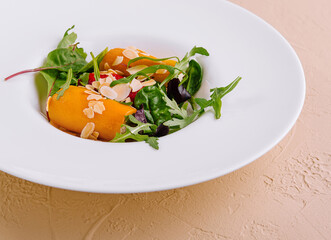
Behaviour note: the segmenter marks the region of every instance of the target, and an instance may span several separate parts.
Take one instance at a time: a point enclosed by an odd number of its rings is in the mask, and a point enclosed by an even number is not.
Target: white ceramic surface
[[[39,111],[45,97],[37,93],[37,89],[43,89],[43,82],[32,74],[21,76],[6,82],[0,81],[0,169],[16,176],[42,184],[73,190],[110,193],[124,193],[162,190],[184,186],[208,180],[233,171],[253,161],[265,153],[278,143],[292,127],[300,113],[304,101],[305,89],[304,74],[299,60],[292,48],[280,34],[262,20],[245,10],[228,2],[215,0],[203,1],[199,0],[165,1],[154,0],[128,1],[61,1],[51,2],[38,0],[26,1],[13,0],[2,3],[2,13],[0,17],[1,36],[0,41],[0,79],[18,70],[40,66],[48,52],[56,46],[66,28],[75,23],[79,41],[86,51],[97,53],[105,47],[122,47],[134,45],[159,57],[177,55],[181,57],[195,45],[202,46],[208,49],[211,55],[207,58],[200,58],[205,70],[204,79],[209,81],[212,86],[224,86],[240,75],[243,79],[234,91],[223,99],[222,118],[215,121],[211,113],[205,115],[193,124],[178,132],[160,139],[160,151],[154,150],[144,143],[134,143],[116,144],[85,140],[71,136],[58,130],[50,125]]]

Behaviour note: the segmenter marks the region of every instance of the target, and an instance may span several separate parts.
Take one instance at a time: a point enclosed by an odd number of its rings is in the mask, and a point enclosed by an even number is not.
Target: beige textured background
[[[297,51],[305,70],[307,85],[307,96],[303,111],[296,125],[282,142],[267,154],[246,167],[226,176],[204,183],[180,189],[151,193],[120,195],[109,195],[74,192],[47,187],[25,181],[0,172],[0,240],[77,240],[83,239],[96,240],[100,239],[133,240],[190,240],[203,239],[210,240],[233,239],[303,239],[311,240],[331,239],[331,144],[330,140],[331,126],[330,76],[331,72],[331,0],[233,0],[238,4],[258,15],[271,24],[283,34]]]

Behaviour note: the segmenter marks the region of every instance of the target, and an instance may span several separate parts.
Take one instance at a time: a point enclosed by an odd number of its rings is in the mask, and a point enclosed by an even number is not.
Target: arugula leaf
[[[125,126],[126,130],[125,133],[116,133],[116,136],[110,141],[113,142],[124,142],[129,139],[139,141],[144,141],[150,145],[152,147],[156,149],[159,149],[158,142],[157,143],[158,138],[154,137],[151,137],[147,135],[140,134],[141,130],[145,133],[150,132],[152,132],[151,128],[154,124],[147,123],[143,123],[137,120],[134,116],[130,115],[129,120],[133,123],[137,125],[138,126],[132,127],[125,124],[121,126]]]
[[[66,30],[62,39],[59,43],[57,47],[58,48],[67,48],[71,45],[74,44],[77,38],[77,34],[73,32],[69,34],[67,33],[71,30],[76,26],[74,24],[72,27]]]
[[[137,125],[138,126],[133,127],[126,125],[126,128],[130,130],[131,133],[135,135],[138,134],[139,134],[140,131],[143,131],[145,133],[150,133],[152,132],[151,128],[153,125],[154,124],[147,123],[143,123],[141,122],[132,115],[129,115],[129,120],[133,123]]]
[[[94,64],[93,60],[92,60],[84,66],[80,69],[79,68],[78,73],[91,72],[93,70]],[[108,47],[106,48],[100,53],[96,56],[97,61],[98,65],[99,65],[104,57],[107,53],[108,51]]]
[[[187,117],[187,112],[185,108],[179,108],[179,107],[176,101],[173,98],[172,100],[168,98],[168,97],[162,90],[163,99],[168,107],[169,107],[169,112],[175,115],[179,116],[184,119],[185,118]]]
[[[147,143],[153,148],[157,150],[159,149],[159,147],[158,138],[156,137],[149,137],[144,141]]]
[[[93,64],[94,70],[94,76],[96,81],[99,81],[100,78],[100,74],[99,67],[97,60],[94,56],[92,52],[90,52],[90,53],[92,57]]]
[[[209,56],[209,55],[208,51],[204,48],[202,47],[198,47],[194,46],[189,53],[186,54],[182,60],[175,65],[175,67],[184,71],[189,67],[187,66],[190,60],[190,58],[197,54],[203,55],[205,56]]]
[[[65,83],[60,87],[63,89],[58,92],[57,100],[61,99],[59,98],[62,97],[65,91],[69,88],[71,81],[73,77],[73,72],[71,68],[70,68],[68,72],[67,78]]]
[[[189,116],[184,117],[186,118],[181,119],[177,118],[173,118],[164,123],[165,126],[172,127],[177,126],[181,129],[185,127],[190,124],[197,119],[199,114],[200,114],[200,110],[197,111],[193,112],[194,113]]]
[[[128,62],[127,67],[128,67],[133,63],[137,61],[145,59],[153,61],[163,61],[168,60],[174,58],[176,58],[179,62],[179,58],[175,56],[171,57],[163,58],[154,58],[143,56],[139,57],[137,57],[133,59],[132,59]]]
[[[218,119],[221,117],[221,110],[222,102],[221,100],[223,97],[234,89],[242,78],[241,77],[237,77],[235,80],[225,87],[215,88],[211,89],[210,92],[212,92],[211,96],[210,96],[212,100],[211,105],[213,107],[215,114],[215,118]]]
[[[176,68],[169,65],[154,65],[143,69],[144,70],[139,71],[136,73],[129,76],[125,78],[120,79],[116,81],[113,81],[110,85],[110,87],[112,87],[118,84],[127,83],[131,82],[132,80],[138,76],[142,75],[146,76],[145,75],[150,73],[154,73],[159,69],[164,69],[168,70],[172,75],[175,72]]]

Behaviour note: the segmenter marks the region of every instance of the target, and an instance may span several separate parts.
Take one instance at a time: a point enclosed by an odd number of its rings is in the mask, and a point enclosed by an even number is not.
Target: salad
[[[208,51],[202,47],[194,47],[181,59],[175,56],[163,58],[157,58],[140,49],[134,47],[105,49],[96,56],[91,52],[92,61],[86,62],[87,54],[79,45],[76,33],[72,32],[73,26],[66,31],[57,48],[49,53],[44,65],[38,68],[22,71],[9,76],[6,80],[21,74],[31,72],[39,72],[47,82],[49,95],[47,101],[46,111],[49,122],[54,126],[62,130],[82,138],[113,142],[144,141],[154,148],[159,149],[158,138],[175,132],[185,127],[195,121],[208,110],[214,111],[215,118],[219,119],[221,115],[222,98],[234,89],[242,77],[238,77],[227,86],[210,89],[210,95],[208,99],[195,97],[203,82],[203,72],[201,66],[195,58],[196,55],[210,56]]]

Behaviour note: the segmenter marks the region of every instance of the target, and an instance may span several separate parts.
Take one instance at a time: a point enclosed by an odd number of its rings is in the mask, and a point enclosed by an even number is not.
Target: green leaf
[[[211,96],[210,96],[212,100],[211,106],[213,107],[215,114],[215,118],[218,119],[221,117],[221,109],[222,103],[221,99],[227,94],[233,90],[237,85],[242,78],[241,77],[237,77],[235,80],[225,87],[215,88],[211,89],[210,92],[212,92]]]
[[[66,81],[61,87],[63,89],[58,92],[57,100],[61,99],[59,98],[62,97],[64,93],[69,87],[73,76],[73,72],[72,69],[69,69]]]
[[[209,101],[203,98],[195,98],[195,102],[199,105],[201,109],[203,109],[209,106],[210,106],[211,102],[209,99]]]
[[[187,66],[190,60],[190,58],[197,54],[208,56],[210,56],[209,55],[208,51],[204,48],[202,47],[198,47],[194,46],[189,53],[186,54],[182,60],[174,66],[184,71],[186,71],[186,70],[188,66]]]
[[[77,34],[73,32],[69,34],[67,33],[71,30],[76,26],[74,24],[71,28],[67,29],[67,30],[64,35],[62,39],[59,43],[57,47],[58,48],[68,48],[69,46],[74,44],[77,38]]]
[[[137,120],[134,116],[130,115],[129,120],[133,123],[137,125],[134,127],[124,124],[121,126],[125,126],[126,130],[125,133],[116,133],[115,137],[110,141],[113,142],[124,142],[129,139],[139,141],[144,141],[150,145],[152,147],[156,149],[159,149],[157,140],[159,139],[155,137],[151,137],[147,135],[141,134],[141,132],[147,133],[152,132],[151,126],[152,128],[153,124],[147,123],[143,123]]]
[[[66,72],[71,68],[74,73],[76,72],[84,66],[86,65],[86,61],[85,60],[82,56],[68,48],[59,48],[61,49],[56,49],[50,52],[47,57],[46,63],[44,67],[57,67],[56,69],[60,71],[64,71]]]
[[[88,84],[89,77],[89,73],[85,73],[87,72],[84,73],[79,76],[80,81],[81,79],[81,83],[84,87],[87,83]]]
[[[185,118],[187,117],[187,112],[184,107],[180,108],[175,100],[173,98],[172,100],[168,98],[168,96],[162,91],[161,91],[163,96],[163,100],[164,100],[166,104],[169,108],[170,113],[174,114],[175,115],[179,116],[184,119]]]
[[[161,69],[165,69],[169,71],[170,73],[171,74],[175,72],[176,68],[173,67],[168,65],[152,65],[154,66],[150,66],[140,71],[125,78],[120,79],[111,83],[110,87],[112,87],[118,84],[127,83],[131,82],[132,80],[138,76],[143,75],[145,76],[146,75],[150,73],[154,73],[158,70]]]
[[[141,89],[137,94],[135,98],[134,104],[137,109],[139,109],[141,105],[143,105],[146,117],[148,121],[152,123],[156,123],[156,125],[159,125],[164,122],[171,119],[171,114],[167,105],[163,98],[163,91],[159,88],[157,86],[153,85],[154,86],[148,86]]]
[[[43,76],[47,83],[48,88],[47,93],[51,93],[50,92],[58,76],[59,72],[59,71],[52,69],[48,70],[46,70],[40,71],[41,75]]]
[[[165,126],[172,127],[177,126],[181,129],[192,123],[192,122],[196,120],[200,112],[200,110],[193,112],[193,114],[182,119],[177,118],[173,118],[170,120],[164,123]]]
[[[96,81],[99,81],[100,77],[99,65],[98,64],[97,60],[94,56],[92,52],[89,54],[91,54],[93,63],[94,71],[94,76]]]
[[[137,61],[145,59],[153,61],[163,61],[168,60],[174,58],[176,58],[179,62],[179,58],[175,56],[171,57],[163,58],[154,58],[142,56],[141,57],[137,57],[133,59],[132,59],[128,62],[127,67],[128,67],[133,63]]]
[[[189,66],[187,70],[187,76],[186,80],[181,82],[186,89],[190,94],[192,96],[193,96],[197,93],[201,86],[202,82],[202,77],[203,77],[202,73],[202,69],[200,65],[197,61],[193,60],[192,59],[189,63]]]
[[[154,137],[150,137],[146,139],[145,142],[147,143],[152,147],[157,150],[159,149],[158,138]]]
[[[90,62],[85,65],[80,69],[79,68],[78,73],[91,72],[92,72],[92,71],[94,67],[94,63],[92,59]],[[108,47],[106,48],[100,53],[96,56],[97,62],[99,66],[101,62],[105,55],[106,55],[108,51]]]

